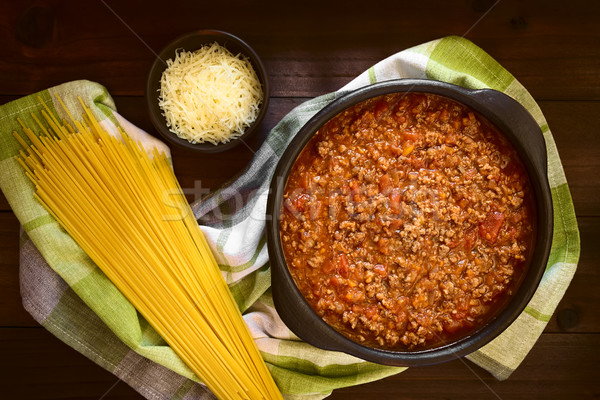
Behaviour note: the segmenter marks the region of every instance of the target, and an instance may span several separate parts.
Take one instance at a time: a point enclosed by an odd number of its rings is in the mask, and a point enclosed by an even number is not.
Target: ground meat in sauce
[[[361,103],[341,113],[326,124],[308,143],[291,170],[284,194],[280,220],[281,241],[289,269],[299,289],[315,312],[339,332],[356,342],[384,349],[414,349],[428,347],[469,333],[488,320],[502,299],[509,295],[524,270],[533,235],[533,213],[528,178],[513,148],[486,120],[465,106],[443,97],[429,94],[412,93],[384,95]]]

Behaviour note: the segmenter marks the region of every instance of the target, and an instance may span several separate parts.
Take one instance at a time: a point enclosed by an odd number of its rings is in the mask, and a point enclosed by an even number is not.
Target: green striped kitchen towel
[[[551,254],[543,280],[527,308],[509,328],[493,341],[467,358],[486,369],[499,379],[505,379],[515,370],[533,346],[549,320],[575,272],[579,254],[579,236],[571,197],[553,138],[539,107],[521,84],[485,52],[466,39],[451,36],[402,51],[378,63],[336,92],[307,101],[294,109],[275,126],[245,172],[239,175],[233,182],[191,206],[216,256],[224,275],[268,366],[281,390],[288,399],[318,399],[326,397],[334,389],[376,380],[400,372],[404,369],[371,364],[341,353],[319,350],[299,340],[286,328],[275,312],[270,294],[270,272],[264,233],[264,219],[269,180],[279,156],[298,129],[320,109],[349,90],[380,81],[398,78],[425,78],[445,81],[470,88],[492,88],[510,95],[525,106],[541,126],[547,145],[550,183],[555,209],[555,230]],[[82,251],[32,197],[33,189],[13,157],[19,149],[11,133],[19,128],[17,116],[33,127],[30,112],[39,112],[43,103],[62,116],[54,98],[55,92],[72,105],[79,95],[108,129],[120,125],[148,146],[157,146],[164,149],[164,145],[129,123],[117,113],[110,97],[102,86],[89,81],[76,81],[0,106],[0,185],[23,227],[20,272],[23,304],[33,317],[56,336],[129,384],[149,399],[201,399],[213,397],[165,343]]]

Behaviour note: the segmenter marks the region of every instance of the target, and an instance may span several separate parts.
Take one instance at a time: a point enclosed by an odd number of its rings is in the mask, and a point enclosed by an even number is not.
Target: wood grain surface
[[[499,382],[472,363],[462,360],[425,368],[413,368],[401,374],[373,383],[335,391],[330,399],[600,399],[600,208],[600,135],[597,128],[600,111],[600,2],[591,1],[557,1],[469,0],[422,2],[307,1],[298,3],[233,1],[73,1],[0,1],[0,104],[67,81],[86,78],[104,84],[113,96],[121,114],[135,124],[153,134],[143,96],[147,73],[159,49],[180,35],[201,28],[223,29],[239,36],[253,46],[265,62],[272,85],[270,107],[260,132],[247,146],[240,146],[225,155],[200,156],[173,148],[175,170],[191,201],[206,190],[213,190],[244,170],[269,130],[293,107],[312,97],[336,90],[374,63],[402,49],[448,35],[462,35],[479,45],[509,70],[528,88],[544,112],[557,144],[571,190],[581,233],[582,253],[577,273],[541,338],[517,371],[507,381]],[[45,331],[22,308],[19,290],[18,270],[19,224],[4,196],[0,196],[0,399],[141,399],[135,391]]]

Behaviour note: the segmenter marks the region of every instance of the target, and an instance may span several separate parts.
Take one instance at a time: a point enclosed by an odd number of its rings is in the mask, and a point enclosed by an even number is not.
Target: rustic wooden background
[[[103,83],[114,97],[120,113],[152,134],[143,95],[146,77],[157,50],[179,35],[200,28],[215,28],[238,34],[255,48],[266,64],[272,84],[270,108],[260,134],[250,144],[253,149],[282,116],[304,100],[336,89],[376,62],[402,49],[451,34],[463,35],[490,53],[525,85],[539,103],[552,129],[572,192],[581,233],[582,255],[576,276],[538,343],[518,370],[507,381],[499,382],[475,365],[458,361],[431,367],[417,368],[375,383],[335,391],[330,399],[587,399],[600,397],[600,289],[600,133],[597,126],[600,113],[600,3],[593,1],[543,1],[481,0],[388,2],[384,1],[304,2],[293,3],[248,1],[73,1],[4,1],[0,2],[0,104],[67,81],[83,78]],[[18,277],[18,251],[19,225],[4,196],[0,197],[0,398],[31,399],[139,399],[138,393],[40,328],[21,307]],[[242,146],[228,154],[201,157],[174,148],[175,170],[184,188],[192,188],[197,180],[204,188],[214,189],[245,167],[253,155],[252,149]]]

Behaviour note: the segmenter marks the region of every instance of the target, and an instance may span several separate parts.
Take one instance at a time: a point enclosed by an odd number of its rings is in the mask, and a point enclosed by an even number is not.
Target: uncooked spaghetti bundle
[[[144,148],[121,130],[121,138],[112,136],[102,128],[89,109],[81,101],[84,112],[82,121],[76,120],[62,104],[72,121],[59,121],[47,107],[42,113],[44,123],[36,117],[41,133],[37,136],[30,127],[22,125],[29,142],[15,133],[23,148],[18,159],[36,188],[35,196],[190,368],[219,399],[278,399],[282,398],[246,326],[206,241],[183,194],[166,155],[155,150],[149,156]]]

